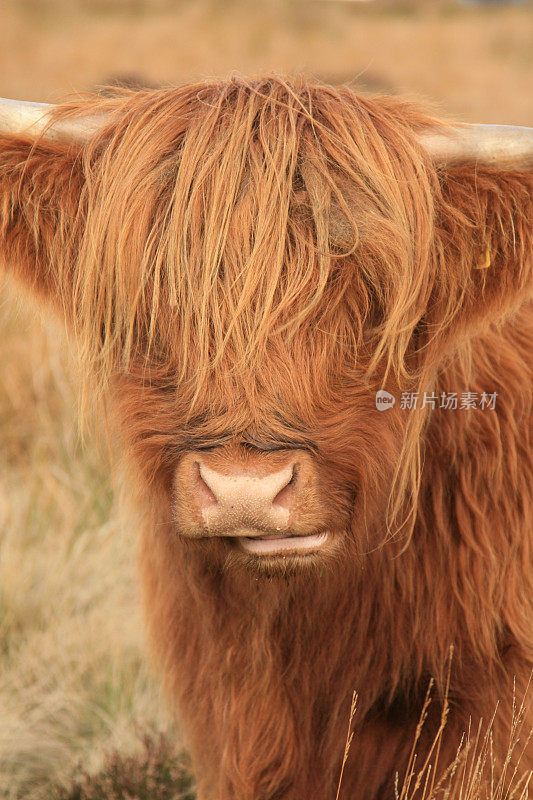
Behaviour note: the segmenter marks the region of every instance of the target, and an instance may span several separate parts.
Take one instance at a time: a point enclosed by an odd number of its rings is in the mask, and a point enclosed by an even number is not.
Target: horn
[[[451,165],[468,161],[475,161],[489,166],[523,169],[533,168],[533,128],[502,125],[465,125],[419,134],[418,139],[420,143],[437,163]],[[50,112],[54,106],[43,103],[17,101],[0,98],[0,133],[18,133],[36,136],[46,131],[47,138],[76,141],[85,141],[95,134],[104,124],[104,115],[65,119],[52,124]]]
[[[435,162],[446,165],[454,165],[462,162],[473,161],[486,165],[502,168],[531,169],[533,165],[533,128],[507,125],[467,124],[446,129],[419,134],[418,139],[421,145],[428,151]]]
[[[46,131],[46,137],[55,140],[86,141],[100,129],[105,121],[103,115],[66,119],[52,123],[51,113],[53,105],[42,103],[18,101],[0,98],[0,134],[7,133],[37,136]]]

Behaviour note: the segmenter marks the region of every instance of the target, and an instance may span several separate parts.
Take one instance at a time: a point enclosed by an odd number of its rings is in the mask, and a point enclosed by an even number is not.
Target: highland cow
[[[533,668],[532,250],[533,130],[452,125],[401,99],[360,97],[348,89],[271,78],[254,81],[229,81],[76,99],[52,109],[7,101],[0,106],[0,244],[3,271],[62,316],[78,338],[89,384],[108,397],[143,517],[140,568],[150,640],[187,737],[202,800],[333,800],[337,789],[352,693],[359,692],[353,739],[339,797],[369,800],[394,796],[394,774],[405,769],[430,678],[437,691],[417,746],[422,762],[437,732],[449,669],[449,714],[438,757],[443,768],[453,760],[463,730],[494,714],[493,757],[501,765],[507,751],[514,685],[520,698]],[[533,766],[531,747],[523,766]]]

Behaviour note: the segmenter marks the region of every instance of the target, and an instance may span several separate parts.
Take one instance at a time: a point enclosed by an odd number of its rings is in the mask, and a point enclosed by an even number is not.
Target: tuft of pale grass
[[[147,670],[135,577],[135,543],[133,527],[124,524],[111,481],[109,459],[104,437],[81,441],[77,419],[77,371],[60,327],[44,326],[23,309],[13,312],[14,298],[3,291],[0,312],[0,527],[0,793],[2,800],[40,800],[49,796],[49,786],[68,780],[79,761],[91,772],[101,767],[104,752],[115,748],[126,754],[138,746],[135,723],[168,732],[171,728],[157,685]]]
[[[437,781],[439,756],[450,709],[449,702],[450,670],[448,674],[439,728],[429,752],[421,767],[417,763],[417,748],[427,717],[433,684],[429,685],[418,726],[416,730],[410,757],[401,785],[398,773],[395,785],[395,800],[528,800],[533,771],[521,768],[521,760],[526,750],[533,732],[526,729],[526,705],[530,700],[529,684],[519,705],[513,695],[513,713],[509,733],[508,749],[503,764],[497,765],[493,750],[493,730],[497,707],[490,721],[485,722],[481,719],[474,731],[470,725],[463,735],[454,758]],[[450,653],[449,670],[452,665]]]
[[[439,768],[439,758],[450,711],[449,696],[453,646],[449,652],[446,680],[439,727],[424,761],[420,767],[417,751],[428,717],[435,680],[430,680],[403,777],[396,773],[394,787],[394,800],[529,800],[529,788],[533,783],[533,770],[521,768],[521,761],[533,735],[533,729],[527,729],[527,706],[530,701],[532,675],[522,699],[518,701],[515,687],[513,693],[513,710],[506,757],[501,765],[496,764],[493,748],[493,728],[498,708],[486,725],[482,719],[474,731],[470,725],[461,738],[455,757],[445,768],[438,780]],[[354,690],[351,704],[348,727],[339,781],[335,800],[340,799],[343,775],[354,737],[353,725],[356,712],[357,694]],[[357,758],[356,751],[352,757]]]

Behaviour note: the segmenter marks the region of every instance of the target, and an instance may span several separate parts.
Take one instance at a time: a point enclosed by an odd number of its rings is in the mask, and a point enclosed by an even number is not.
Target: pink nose
[[[280,469],[265,475],[260,475],[242,468],[223,473],[216,470],[200,459],[196,459],[192,466],[196,473],[195,480],[196,500],[206,526],[210,529],[227,530],[227,535],[239,535],[239,530],[245,527],[264,528],[282,530],[287,527],[292,506],[298,493],[300,464],[296,460],[292,460]]]

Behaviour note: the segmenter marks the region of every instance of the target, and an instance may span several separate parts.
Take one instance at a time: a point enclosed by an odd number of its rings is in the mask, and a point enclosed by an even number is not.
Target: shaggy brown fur
[[[455,646],[450,695],[452,706],[440,763],[450,762],[468,720],[489,719],[498,700],[494,750],[500,761],[506,750],[514,678],[521,693],[533,666],[533,466],[531,446],[533,175],[470,165],[438,171],[416,142],[417,130],[441,124],[399,99],[356,97],[351,91],[276,79],[232,81],[77,100],[60,108],[59,115],[109,111],[109,125],[84,147],[0,137],[0,246],[7,271],[64,312],[78,337],[88,373],[110,394],[145,517],[140,562],[151,639],[172,697],[182,714],[203,800],[323,800],[335,797],[352,691],[360,693],[355,737],[340,796],[367,800],[391,796],[394,772],[404,769],[430,675],[442,691],[448,647]],[[202,536],[179,497],[179,470],[188,454],[210,446],[204,457],[223,472],[234,461],[273,470],[288,448],[306,451],[315,476],[299,520],[302,530],[329,528],[334,544],[321,555],[265,565],[238,554],[225,539]],[[383,387],[392,392],[498,392],[495,410],[394,409],[378,414],[374,391]],[[420,744],[422,758],[438,726],[437,709]]]

